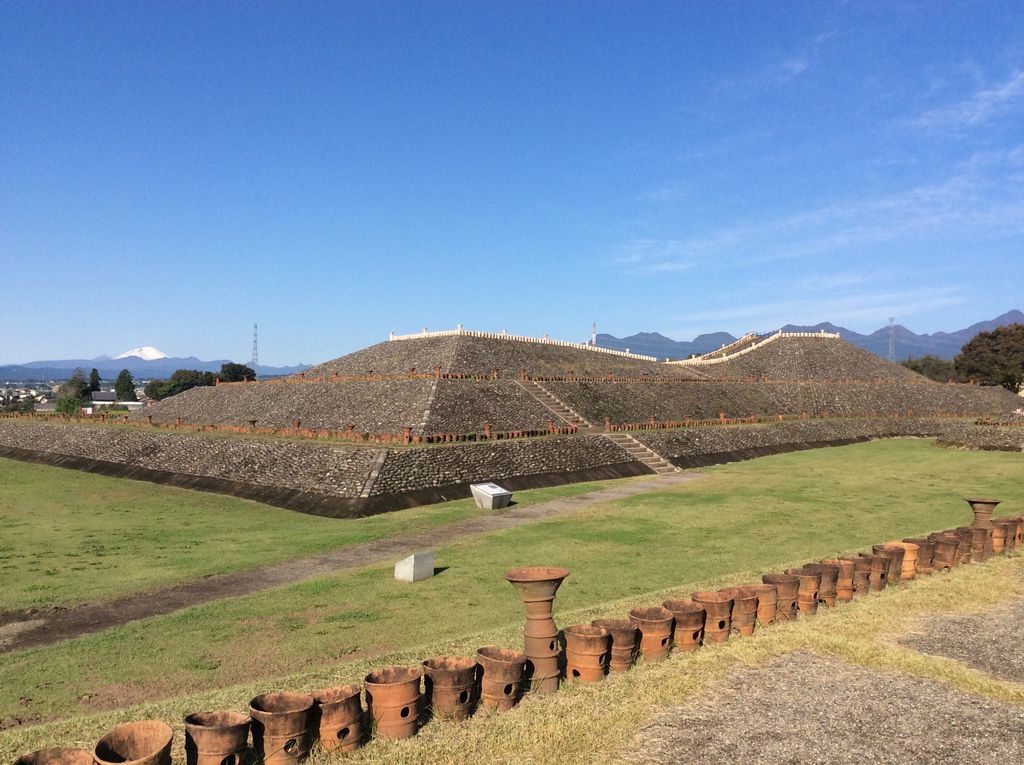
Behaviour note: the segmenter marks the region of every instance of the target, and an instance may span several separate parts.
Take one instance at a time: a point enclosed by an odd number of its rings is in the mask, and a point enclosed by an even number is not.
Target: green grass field
[[[0,459],[0,611],[105,600],[159,586],[240,570],[388,537],[395,533],[431,528],[481,513],[469,499],[359,519],[342,520],[314,517],[231,497]],[[518,492],[515,500],[521,505],[583,493],[612,482],[598,482]]]
[[[870,544],[965,523],[972,516],[962,497],[977,494],[1002,496],[1007,511],[1024,511],[1021,455],[944,450],[927,441],[893,440],[783,455],[707,469],[705,478],[664,491],[651,492],[523,527],[459,540],[438,550],[438,565],[449,567],[440,576],[411,586],[394,582],[389,566],[375,566],[194,608],[59,644],[0,656],[0,719],[46,720],[156,699],[211,694],[235,685],[272,687],[279,677],[303,672],[358,682],[365,666],[430,645],[457,643],[473,632],[515,636],[522,617],[520,604],[501,574],[510,567],[535,564],[568,566],[573,572],[559,593],[555,616],[563,627],[569,612],[586,618],[616,612],[616,602],[646,602],[649,593],[675,588],[684,594],[700,584],[739,583],[784,565],[864,548]],[[246,504],[251,515],[269,511]]]

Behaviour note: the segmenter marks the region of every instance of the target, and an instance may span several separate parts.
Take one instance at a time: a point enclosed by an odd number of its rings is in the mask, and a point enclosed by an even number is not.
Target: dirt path
[[[635,481],[571,497],[552,500],[522,507],[514,506],[498,514],[478,516],[417,533],[399,534],[382,540],[352,545],[330,552],[134,594],[102,603],[30,613],[0,613],[0,653],[48,644],[104,630],[138,620],[225,598],[241,596],[331,573],[400,558],[417,551],[443,545],[455,539],[518,526],[542,519],[578,511],[591,506],[691,481],[701,476],[695,473],[674,473]]]

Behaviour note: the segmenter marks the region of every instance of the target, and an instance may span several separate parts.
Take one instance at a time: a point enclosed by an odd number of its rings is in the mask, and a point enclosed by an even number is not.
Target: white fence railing
[[[761,341],[743,348],[733,353],[712,358],[699,357],[674,361],[668,363],[681,365],[694,366],[708,365],[725,362],[760,348],[771,342],[775,341],[781,338],[804,338],[837,339],[841,337],[838,333],[816,332],[783,332],[781,330],[766,337]]]

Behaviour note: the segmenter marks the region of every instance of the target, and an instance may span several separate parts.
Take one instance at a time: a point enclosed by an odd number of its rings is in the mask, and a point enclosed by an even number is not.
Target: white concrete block
[[[416,582],[433,576],[435,567],[435,555],[433,550],[416,553],[396,563],[394,575],[397,581]]]
[[[509,505],[513,493],[493,483],[479,483],[470,485],[472,494],[478,508],[492,510],[505,508]]]

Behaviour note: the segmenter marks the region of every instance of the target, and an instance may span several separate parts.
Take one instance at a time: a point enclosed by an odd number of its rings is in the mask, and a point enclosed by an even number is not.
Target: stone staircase
[[[625,450],[630,456],[651,468],[656,474],[667,474],[681,471],[656,452],[643,444],[626,432],[612,432],[602,434],[607,438]]]
[[[518,381],[521,386],[544,405],[555,416],[566,423],[577,422],[581,430],[594,428],[593,424],[588,421],[578,413],[551,393],[539,383],[535,381]]]

